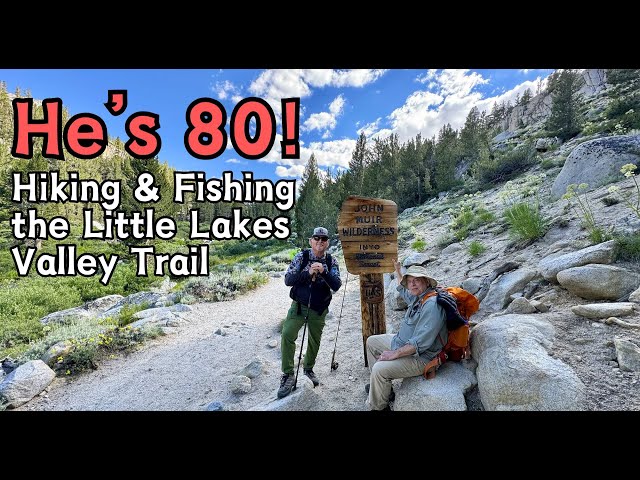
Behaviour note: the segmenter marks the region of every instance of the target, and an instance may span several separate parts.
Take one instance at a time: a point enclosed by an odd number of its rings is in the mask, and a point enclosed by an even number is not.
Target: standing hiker
[[[332,298],[332,290],[337,291],[341,285],[339,269],[336,259],[325,253],[329,245],[328,230],[322,227],[316,227],[309,241],[311,248],[300,252],[293,259],[285,275],[285,284],[292,287],[289,295],[293,301],[282,326],[281,346],[282,354],[282,377],[277,396],[283,398],[290,394],[293,388],[296,375],[294,371],[295,342],[301,328],[307,321],[308,335],[308,343],[303,365],[304,374],[317,386],[319,381],[313,370],[329,305]]]
[[[366,403],[370,410],[390,410],[389,402],[394,397],[391,380],[422,375],[424,368],[442,349],[448,338],[445,310],[437,303],[435,295],[423,302],[423,298],[435,289],[438,282],[427,274],[426,267],[415,265],[409,266],[403,277],[399,264],[394,258],[393,262],[399,282],[397,289],[407,303],[408,307],[397,334],[393,335],[389,334],[373,335],[367,338],[366,347],[369,367],[371,372],[370,383],[365,386],[368,396]]]

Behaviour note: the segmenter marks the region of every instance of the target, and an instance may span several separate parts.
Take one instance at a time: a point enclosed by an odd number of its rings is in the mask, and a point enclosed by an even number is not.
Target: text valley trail
[[[56,254],[43,253],[35,258],[37,247],[27,247],[24,256],[20,253],[20,248],[16,246],[10,249],[19,276],[27,276],[34,265],[38,274],[44,277],[59,276],[74,276],[78,275],[89,277],[101,273],[100,283],[107,285],[112,276],[119,259],[119,255],[115,254],[108,256],[103,254],[95,255],[87,253],[76,256],[76,245],[56,245]],[[153,275],[158,276],[163,276],[168,273],[174,276],[205,276],[209,274],[208,261],[209,249],[208,245],[189,246],[189,254],[155,254],[155,247],[129,247],[130,253],[137,256],[137,276],[146,276],[152,272],[147,272],[147,259],[150,254],[154,260],[154,266]]]

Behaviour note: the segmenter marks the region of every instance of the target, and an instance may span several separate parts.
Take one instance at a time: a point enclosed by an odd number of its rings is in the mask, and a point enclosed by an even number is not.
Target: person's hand
[[[400,282],[403,276],[401,272],[401,266],[399,262],[394,258],[392,261],[398,278],[398,282]]]
[[[384,361],[393,360],[397,358],[397,352],[394,350],[387,350],[382,352],[378,359],[380,361]]]
[[[323,273],[324,271],[324,265],[320,262],[315,262],[311,264],[309,271],[310,275],[314,275],[316,274]]]

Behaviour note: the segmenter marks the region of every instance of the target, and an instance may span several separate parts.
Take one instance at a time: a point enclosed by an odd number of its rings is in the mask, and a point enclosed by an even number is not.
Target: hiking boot
[[[393,402],[395,399],[395,393],[392,386],[389,397],[389,402]],[[365,386],[365,390],[368,395],[370,388],[370,384],[366,384]]]
[[[317,377],[313,371],[312,369],[303,369],[304,373],[312,382],[314,386],[314,388],[318,386],[320,383]]]
[[[290,394],[293,388],[295,380],[295,377],[293,373],[289,374],[283,374],[281,379],[280,387],[277,393],[278,399],[282,399]]]

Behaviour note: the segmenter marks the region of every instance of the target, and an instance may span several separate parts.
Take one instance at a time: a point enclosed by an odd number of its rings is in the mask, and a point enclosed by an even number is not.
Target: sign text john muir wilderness
[[[377,334],[386,333],[385,318],[383,273],[394,271],[392,259],[397,258],[397,206],[395,202],[383,199],[349,196],[342,205],[338,223],[338,232],[342,244],[347,271],[360,276],[360,289],[364,358],[367,367],[366,341],[369,336]]]

